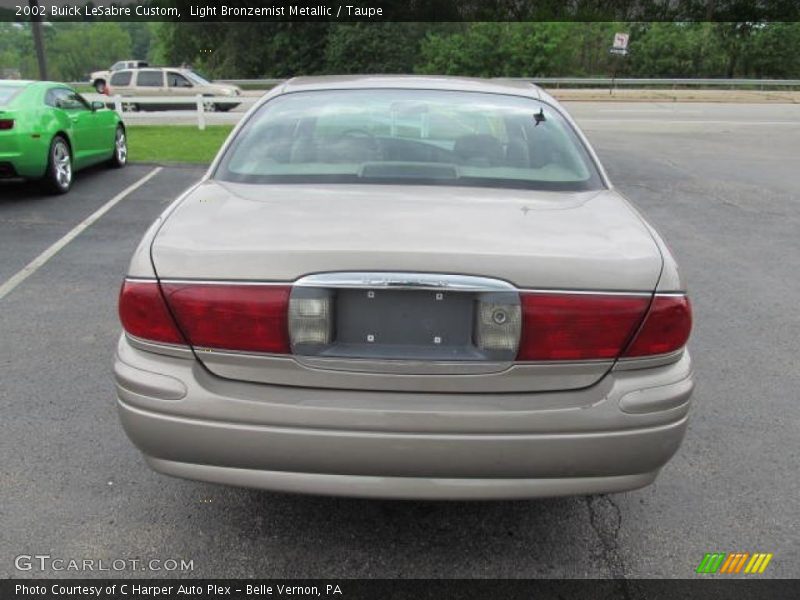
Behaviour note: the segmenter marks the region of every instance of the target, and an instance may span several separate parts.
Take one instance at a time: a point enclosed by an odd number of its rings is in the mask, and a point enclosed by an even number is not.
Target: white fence
[[[82,94],[89,102],[99,101],[112,106],[127,122],[132,123],[153,116],[142,113],[149,107],[163,109],[171,105],[175,106],[175,110],[190,110],[195,113],[198,128],[202,130],[206,128],[208,113],[216,113],[220,106],[235,108],[240,106],[248,108],[259,100],[259,96],[205,96],[201,95],[191,96],[122,96],[118,95],[110,96],[98,94]],[[165,119],[174,118],[174,113],[160,113]],[[175,124],[167,122],[164,124]]]

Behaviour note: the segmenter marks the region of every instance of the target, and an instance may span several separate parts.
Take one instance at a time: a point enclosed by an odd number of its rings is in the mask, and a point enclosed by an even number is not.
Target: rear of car
[[[29,134],[33,127],[35,117],[26,105],[33,102],[35,93],[33,82],[17,81],[0,81],[0,179],[9,179],[25,177],[38,177],[43,174],[44,166],[36,150],[44,144]],[[46,146],[41,154],[46,155]]]
[[[434,78],[326,78],[294,81],[267,96],[240,124],[205,179],[176,201],[148,231],[134,256],[120,296],[121,335],[115,365],[120,414],[126,431],[155,470],[182,477],[285,491],[402,498],[508,498],[619,491],[648,485],[678,448],[686,427],[692,383],[691,361],[685,347],[691,326],[690,306],[672,257],[653,229],[613,190],[586,140],[556,102],[532,88],[510,83]]]

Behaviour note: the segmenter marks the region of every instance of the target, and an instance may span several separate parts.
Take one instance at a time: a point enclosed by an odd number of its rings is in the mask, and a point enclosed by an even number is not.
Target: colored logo
[[[706,553],[696,570],[697,574],[712,574],[716,573],[723,574],[759,574],[764,572],[773,556],[773,553],[749,553],[745,552],[729,553],[718,553]]]

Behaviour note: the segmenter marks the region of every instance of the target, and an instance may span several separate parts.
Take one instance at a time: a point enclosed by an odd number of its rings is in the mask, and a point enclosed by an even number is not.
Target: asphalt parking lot
[[[130,256],[143,231],[170,201],[204,172],[199,168],[163,168],[83,231],[43,265],[0,298],[0,516],[0,577],[31,577],[43,573],[16,571],[13,558],[21,554],[45,554],[70,559],[193,559],[193,573],[122,571],[119,576],[270,577],[691,577],[706,551],[772,552],[775,556],[763,577],[800,577],[800,485],[798,481],[800,414],[800,279],[797,274],[800,263],[800,106],[722,106],[717,117],[706,107],[583,103],[569,107],[583,125],[616,185],[658,228],[673,249],[689,283],[697,323],[690,344],[697,370],[693,412],[685,444],[652,487],[624,494],[518,502],[464,503],[390,502],[281,495],[171,479],[151,472],[126,438],[117,420],[110,364],[119,329],[115,299]],[[152,165],[132,165],[120,172],[99,168],[80,174],[70,195],[43,197],[33,185],[0,185],[0,286],[112,198],[153,171]],[[46,576],[79,574],[47,571]]]

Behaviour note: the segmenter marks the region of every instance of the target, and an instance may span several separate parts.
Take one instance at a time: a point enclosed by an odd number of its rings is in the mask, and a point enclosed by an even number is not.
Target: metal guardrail
[[[222,79],[218,80],[214,80],[214,83],[219,83],[242,86],[257,85],[261,85],[273,87],[285,81],[285,79]]]
[[[753,87],[762,89],[766,87],[800,87],[800,80],[768,79],[698,78],[622,78],[600,77],[540,77],[536,78],[510,78],[521,81],[527,81],[544,86],[599,86],[606,87],[610,85],[629,87],[667,86],[703,87]],[[281,79],[224,79],[215,82],[244,86],[262,85],[272,87],[286,81]]]
[[[766,87],[800,87],[800,80],[770,79],[697,78],[581,78],[559,77],[543,77],[541,78],[516,78],[525,81],[530,81],[544,87],[551,86],[559,87],[572,85],[579,86],[588,86],[595,85],[605,87],[611,85],[629,87],[669,86],[676,87],[681,86],[699,88],[707,87],[712,88],[726,87],[731,88],[745,87],[762,89]]]
[[[705,87],[713,88],[722,87],[751,87],[755,88],[778,87],[800,87],[800,79],[755,79],[733,78],[621,78],[599,77],[536,77],[532,78],[511,78],[522,81],[527,81],[544,86],[589,86],[594,85],[606,87],[612,83],[618,86],[632,87],[665,86],[680,86],[700,88]],[[223,79],[215,80],[216,83],[244,86],[263,86],[268,89],[287,80],[266,78],[264,79]],[[71,85],[88,85],[84,82],[72,82]]]

